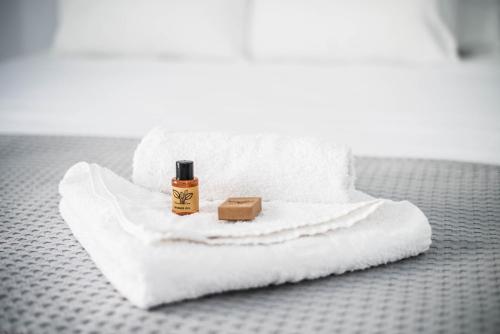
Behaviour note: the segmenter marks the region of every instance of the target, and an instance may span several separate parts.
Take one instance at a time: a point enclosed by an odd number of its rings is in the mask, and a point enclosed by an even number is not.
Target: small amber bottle
[[[173,212],[179,215],[185,215],[195,213],[199,211],[199,201],[198,178],[194,177],[194,172],[193,161],[185,160],[176,161],[176,176],[172,180],[172,212]]]

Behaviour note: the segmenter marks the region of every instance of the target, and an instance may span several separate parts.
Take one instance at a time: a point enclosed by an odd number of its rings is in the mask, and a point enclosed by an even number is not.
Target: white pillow
[[[367,60],[416,61],[420,62],[449,60],[456,58],[456,46],[452,36],[440,17],[437,0],[254,0],[252,8],[249,51],[256,59],[283,60]]]
[[[234,57],[240,55],[243,47],[244,18],[246,7],[246,0],[59,0],[59,26],[55,41],[55,48],[58,52],[112,55],[149,55],[189,57]]]

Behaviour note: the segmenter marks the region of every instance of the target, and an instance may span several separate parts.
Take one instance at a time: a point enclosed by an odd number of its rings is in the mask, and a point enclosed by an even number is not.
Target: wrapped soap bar
[[[260,213],[262,208],[261,201],[261,197],[233,197],[229,198],[218,207],[218,220],[239,221],[245,221],[252,220]]]

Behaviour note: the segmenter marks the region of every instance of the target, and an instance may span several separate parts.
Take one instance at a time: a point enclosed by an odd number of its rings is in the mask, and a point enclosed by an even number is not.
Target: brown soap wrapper
[[[218,220],[239,221],[245,221],[252,220],[262,211],[261,198],[259,197],[230,197],[218,207]]]

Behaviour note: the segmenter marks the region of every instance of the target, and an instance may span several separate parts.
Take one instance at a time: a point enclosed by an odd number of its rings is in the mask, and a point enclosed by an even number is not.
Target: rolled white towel
[[[274,135],[235,135],[216,133],[172,133],[160,128],[155,128],[145,136],[135,151],[133,167],[133,182],[151,189],[171,193],[171,180],[175,173],[175,161],[185,159],[195,161],[195,174],[200,180],[200,200],[220,200],[232,196],[259,196],[266,200],[276,200],[307,203],[344,203],[349,201],[349,196],[354,187],[354,173],[351,149],[312,138],[296,138]]]

